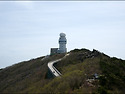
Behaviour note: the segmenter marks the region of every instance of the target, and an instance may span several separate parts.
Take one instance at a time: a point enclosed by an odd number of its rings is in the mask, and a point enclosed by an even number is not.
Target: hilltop
[[[76,49],[69,52],[69,56],[55,64],[53,65],[62,73],[62,77],[53,77],[51,73],[49,71],[47,65],[49,61],[52,61],[61,58],[65,56],[65,54],[58,54],[49,56],[45,56],[34,59],[28,60],[30,61],[25,61],[0,70],[0,93],[77,93],[81,94],[85,93],[102,94],[114,93],[119,94],[124,94],[125,90],[124,91],[125,83],[125,60],[122,60],[115,57],[111,57],[100,52],[96,50],[91,51],[87,49]]]

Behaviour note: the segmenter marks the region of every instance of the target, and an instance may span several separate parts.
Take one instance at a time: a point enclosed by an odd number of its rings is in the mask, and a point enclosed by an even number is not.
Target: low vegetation
[[[124,91],[125,83],[125,61],[114,57],[112,58],[96,50],[91,51],[86,49],[76,49],[69,52],[69,56],[68,56],[59,62],[53,65],[62,73],[62,77],[54,77],[52,78],[51,74],[48,70],[47,65],[48,62],[56,59],[61,58],[65,55],[64,54],[60,54],[54,55],[47,57],[42,57],[28,61],[22,62],[7,68],[0,70],[0,92],[3,93],[8,93],[12,92],[19,93],[59,93],[66,94],[64,93],[72,94],[70,93],[79,94],[87,93],[92,94],[124,94],[125,90]]]

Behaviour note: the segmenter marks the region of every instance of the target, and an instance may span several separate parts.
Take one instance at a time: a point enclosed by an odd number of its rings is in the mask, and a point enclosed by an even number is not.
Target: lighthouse
[[[66,38],[66,34],[64,33],[60,33],[59,44],[59,53],[66,53],[67,51],[66,44],[67,42]]]
[[[59,44],[59,48],[51,48],[50,53],[50,55],[53,55],[59,53],[66,53],[67,51],[66,45],[67,43],[66,34],[64,33],[60,33],[59,42],[58,40]]]

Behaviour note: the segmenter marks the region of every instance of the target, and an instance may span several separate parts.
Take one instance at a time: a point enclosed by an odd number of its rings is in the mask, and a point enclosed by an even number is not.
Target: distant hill
[[[91,51],[87,49],[76,49],[69,52],[69,56],[55,64],[53,65],[62,73],[62,77],[53,77],[49,70],[48,69],[47,65],[49,61],[51,61],[64,57],[64,54],[58,54],[50,56],[45,57],[45,56],[34,59],[16,64],[6,68],[2,69],[0,69],[0,93],[63,93],[68,93],[81,94],[85,93],[96,94],[124,94],[125,92],[125,60],[118,59],[114,57],[110,57],[96,50]]]

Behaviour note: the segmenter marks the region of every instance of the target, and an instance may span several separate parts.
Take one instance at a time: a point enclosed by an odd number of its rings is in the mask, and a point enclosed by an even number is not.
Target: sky
[[[58,48],[59,46],[58,41],[60,32],[64,32],[66,34],[67,42],[67,50],[69,51],[74,49],[77,48],[79,49],[84,48],[91,50],[95,49],[108,55],[112,57],[115,57],[120,58],[125,60],[125,1],[0,1],[0,68],[4,68],[20,62],[47,55],[51,54],[50,53],[50,48]]]

